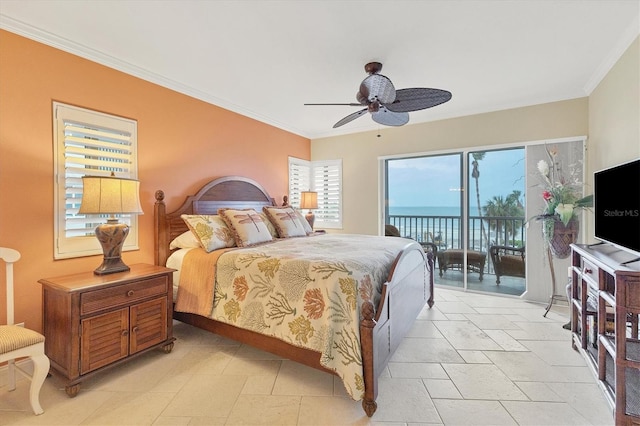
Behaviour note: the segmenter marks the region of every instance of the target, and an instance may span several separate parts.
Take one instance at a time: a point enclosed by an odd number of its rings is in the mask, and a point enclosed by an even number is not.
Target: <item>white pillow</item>
[[[204,249],[208,252],[221,248],[234,247],[236,243],[232,232],[227,226],[221,217],[217,215],[186,215],[180,215],[191,231],[197,238]]]
[[[253,209],[245,209],[241,210],[231,209],[219,209],[218,213],[222,218],[228,227],[233,233],[238,247],[245,247],[274,240],[262,216]]]
[[[172,250],[183,248],[194,248],[201,247],[200,241],[198,239],[192,231],[188,230],[183,233],[171,241],[169,248]]]
[[[314,233],[314,232],[311,226],[304,215],[299,210],[295,210],[304,228],[307,235],[310,235]]]

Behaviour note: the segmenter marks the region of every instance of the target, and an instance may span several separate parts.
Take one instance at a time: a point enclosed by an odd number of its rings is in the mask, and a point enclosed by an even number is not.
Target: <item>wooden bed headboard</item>
[[[260,213],[264,206],[276,206],[275,201],[260,184],[251,179],[239,176],[227,176],[213,180],[206,184],[194,195],[188,196],[183,204],[175,211],[167,213],[164,201],[165,195],[163,191],[159,190],[155,192],[154,221],[154,258],[157,265],[164,266],[171,252],[169,248],[170,242],[175,238],[189,229],[181,218],[181,214],[217,214],[218,208],[234,208],[238,209],[253,208]]]

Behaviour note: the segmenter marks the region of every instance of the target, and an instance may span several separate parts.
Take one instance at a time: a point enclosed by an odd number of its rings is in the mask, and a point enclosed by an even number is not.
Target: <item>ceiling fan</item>
[[[379,124],[390,126],[402,126],[410,120],[408,112],[421,110],[439,105],[450,100],[452,96],[451,92],[445,90],[429,88],[410,88],[396,90],[390,79],[379,73],[382,68],[382,64],[378,62],[370,62],[365,65],[365,71],[370,75],[361,82],[356,98],[359,103],[308,103],[303,105],[330,105],[363,106],[367,107],[340,119],[332,128],[336,128],[350,122],[368,112],[371,113],[372,119]]]

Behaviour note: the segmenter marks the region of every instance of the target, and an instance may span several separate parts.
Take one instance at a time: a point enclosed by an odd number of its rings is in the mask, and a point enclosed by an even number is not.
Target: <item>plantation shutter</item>
[[[341,160],[334,160],[332,161],[322,161],[313,163],[312,174],[312,190],[318,192],[318,209],[314,211],[316,218],[316,226],[320,228],[342,228],[342,203],[341,199],[342,193],[342,164]]]
[[[289,205],[295,208],[299,208],[301,199],[300,194],[303,191],[307,191],[311,190],[311,162],[291,157],[289,159]]]
[[[94,233],[95,227],[106,222],[108,215],[94,215],[78,214],[82,199],[83,184],[82,177],[86,175],[97,176],[110,176],[112,172],[119,178],[137,178],[136,155],[136,125],[135,121],[125,119],[61,104],[54,103],[54,122],[56,154],[56,224],[56,258],[62,258],[103,253]],[[125,241],[124,250],[137,248],[137,215],[118,215],[119,222],[127,223],[131,227],[129,235]]]
[[[289,204],[296,209],[300,207],[300,192],[309,190],[318,192],[318,209],[312,210],[316,217],[315,228],[342,228],[342,160],[332,160],[312,162],[290,157],[289,162]]]

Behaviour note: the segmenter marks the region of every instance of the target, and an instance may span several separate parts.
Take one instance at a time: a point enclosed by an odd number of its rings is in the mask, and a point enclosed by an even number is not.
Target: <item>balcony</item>
[[[469,273],[468,286],[481,291],[486,291],[513,294],[521,294],[524,290],[524,279],[513,277],[500,277],[500,285],[496,284],[495,270],[489,256],[489,246],[498,245],[521,247],[525,247],[524,217],[513,217],[469,216],[469,224],[467,234],[467,246],[469,250],[487,253],[487,258],[483,266],[483,280],[474,279],[474,273]],[[421,243],[432,243],[436,245],[439,251],[450,250],[459,250],[464,248],[462,231],[462,216],[411,216],[389,215],[389,223],[397,228],[402,236],[411,238]],[[460,271],[448,271],[441,277],[436,273],[436,284],[461,286],[462,278]]]

